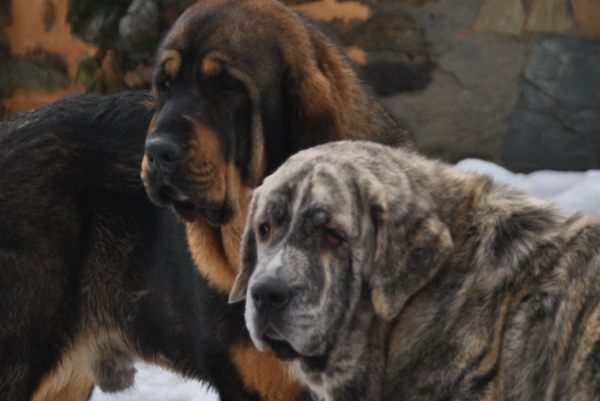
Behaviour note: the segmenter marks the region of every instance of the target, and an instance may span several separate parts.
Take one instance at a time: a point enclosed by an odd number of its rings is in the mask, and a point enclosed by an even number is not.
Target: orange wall
[[[96,47],[83,41],[72,34],[66,20],[68,5],[68,0],[12,0],[12,24],[8,26],[3,26],[2,31],[10,47],[11,55],[22,56],[36,49],[40,49],[50,53],[56,53],[62,55],[68,68],[70,79],[70,85],[65,89],[54,92],[41,92],[26,90],[17,90],[8,97],[0,100],[0,107],[9,115],[19,111],[38,107],[75,92],[83,92],[83,87],[75,81],[78,63],[84,54],[95,55]],[[53,8],[54,13],[48,12]],[[50,17],[54,14],[54,18]]]

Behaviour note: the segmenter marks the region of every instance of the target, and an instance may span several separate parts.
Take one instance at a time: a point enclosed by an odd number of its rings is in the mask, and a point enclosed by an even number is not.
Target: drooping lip
[[[151,200],[159,206],[171,206],[176,214],[182,218],[185,222],[192,222],[199,218],[203,218],[213,225],[222,225],[227,223],[231,218],[233,214],[225,202],[221,203],[201,203],[194,200],[183,191],[169,183],[163,182],[158,188],[154,187],[149,193]]]
[[[271,338],[267,334],[263,335],[263,340],[268,346],[275,356],[277,358],[284,361],[288,361],[296,359],[300,357],[300,354],[292,347],[290,343],[284,340],[279,340]]]
[[[182,192],[172,185],[164,184],[153,192],[152,200],[159,206],[172,206],[175,212],[185,221],[193,221],[197,215],[196,207],[193,201]]]
[[[262,337],[263,341],[267,344],[269,348],[275,357],[283,361],[289,361],[299,359],[305,367],[313,371],[323,372],[325,368],[329,357],[329,351],[322,355],[313,355],[309,356],[301,354],[293,348],[291,344],[285,340],[271,338],[267,332],[265,332]]]

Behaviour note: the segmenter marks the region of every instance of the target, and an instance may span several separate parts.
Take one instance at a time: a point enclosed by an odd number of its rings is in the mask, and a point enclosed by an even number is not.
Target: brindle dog
[[[272,350],[279,359],[290,360],[303,381],[326,400],[348,401],[357,400],[415,401],[430,400],[600,400],[600,219],[566,213],[553,205],[491,181],[488,177],[460,172],[446,164],[373,143],[348,141],[320,146],[295,155],[255,191],[248,225],[243,239],[241,268],[231,293],[231,302],[247,297],[245,317],[253,340],[260,350]]]

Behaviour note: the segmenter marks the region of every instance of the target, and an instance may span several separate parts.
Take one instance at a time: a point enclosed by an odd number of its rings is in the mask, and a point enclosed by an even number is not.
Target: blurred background
[[[366,80],[393,112],[409,124],[424,153],[453,163],[469,157],[488,160],[519,173],[543,169],[580,171],[600,168],[600,0],[368,0],[352,1],[330,0],[283,0],[287,4],[319,20],[335,34]],[[34,108],[72,94],[88,92],[109,93],[149,87],[154,50],[164,34],[181,12],[193,2],[189,0],[0,0],[0,120],[22,110]]]

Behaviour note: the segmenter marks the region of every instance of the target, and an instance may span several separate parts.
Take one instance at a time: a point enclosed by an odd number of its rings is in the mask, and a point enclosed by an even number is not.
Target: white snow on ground
[[[185,379],[178,375],[161,368],[142,363],[138,363],[136,367],[138,371],[136,375],[135,383],[133,387],[125,391],[113,394],[104,393],[97,388],[94,391],[91,401],[217,401],[218,397],[215,392],[210,391],[198,381],[189,379]]]
[[[592,170],[585,172],[572,172],[538,171],[527,175],[521,174],[515,174],[493,163],[475,159],[465,159],[457,164],[457,168],[463,171],[470,171],[482,173],[492,176],[494,180],[512,185],[536,197],[548,200],[557,204],[568,211],[600,215],[600,171]]]
[[[570,172],[539,171],[527,175],[521,174],[515,174],[493,163],[474,159],[467,159],[458,163],[457,167],[463,171],[470,171],[482,173],[492,176],[496,181],[509,184],[535,196],[554,202],[569,211],[600,215],[600,171]],[[213,392],[207,391],[205,386],[194,380],[185,380],[179,376],[163,369],[145,364],[137,364],[138,371],[134,387],[126,391],[112,395],[106,394],[96,389],[91,400],[96,401],[217,401],[219,397]]]

